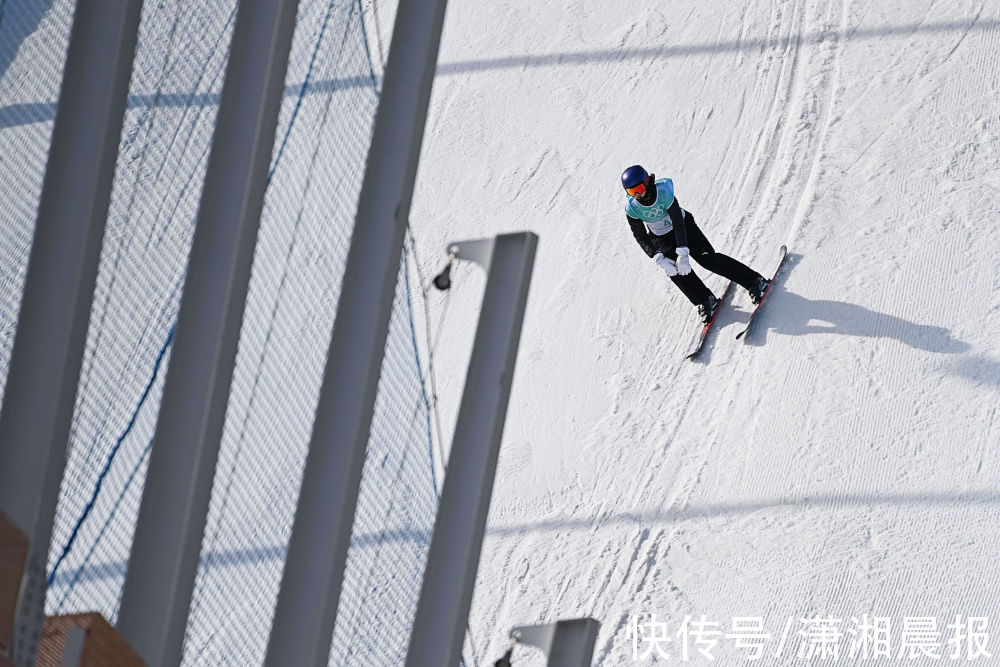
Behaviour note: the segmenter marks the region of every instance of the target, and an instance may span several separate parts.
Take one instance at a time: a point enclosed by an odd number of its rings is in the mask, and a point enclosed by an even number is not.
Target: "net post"
[[[316,413],[266,657],[266,665],[327,665],[339,601],[393,301],[445,13],[446,0],[400,0],[364,177]]]
[[[110,198],[137,40],[142,2],[138,0],[94,0],[76,5],[25,282],[0,419],[0,510],[28,537],[28,551],[16,609],[10,652],[15,665],[32,665],[44,623],[45,569],[66,454]]]
[[[177,322],[177,326],[121,600],[117,629],[149,665],[175,665],[181,662],[184,636],[219,450],[279,112],[299,0],[245,0],[239,3]]]
[[[460,259],[473,259],[487,267],[487,281],[450,453],[406,662],[407,667],[424,667],[459,664],[486,524],[519,343],[538,238],[533,232],[499,235],[492,242],[476,241],[454,244],[448,249]]]

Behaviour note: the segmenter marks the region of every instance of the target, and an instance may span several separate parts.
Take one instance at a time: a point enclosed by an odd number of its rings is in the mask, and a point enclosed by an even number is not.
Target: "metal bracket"
[[[471,240],[451,243],[448,248],[448,253],[452,255],[457,259],[475,262],[488,272],[491,264],[496,238],[492,238]]]
[[[541,649],[548,658],[547,667],[590,667],[593,657],[593,652],[600,625],[598,621],[590,617],[560,621],[550,624],[514,627],[509,636],[517,642]]]

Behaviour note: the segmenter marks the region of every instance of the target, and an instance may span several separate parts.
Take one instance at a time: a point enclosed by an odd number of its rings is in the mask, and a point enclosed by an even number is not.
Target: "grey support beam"
[[[248,285],[298,4],[297,0],[242,0],[239,6],[178,318],[176,334],[167,375],[119,613],[118,630],[149,665],[179,664],[222,433]]]
[[[274,667],[326,665],[339,599],[394,296],[445,11],[446,0],[400,0],[374,129],[314,424],[265,663]]]
[[[539,648],[548,656],[547,667],[591,667],[594,649],[600,626],[599,622],[592,618],[579,618],[581,619],[563,620],[551,624],[515,627],[511,632],[511,637],[518,643]]]
[[[531,233],[499,235],[493,243],[474,242],[455,244],[448,249],[458,259],[474,259],[487,267],[487,281],[451,449],[406,663],[407,667],[434,667],[459,664],[486,524],[537,243],[537,236]]]
[[[0,419],[0,508],[29,538],[29,552],[17,608],[11,654],[17,665],[32,665],[44,619],[45,571],[56,505],[67,454],[68,441],[120,139],[137,38],[142,3],[138,0],[89,0],[76,6],[15,338]]]

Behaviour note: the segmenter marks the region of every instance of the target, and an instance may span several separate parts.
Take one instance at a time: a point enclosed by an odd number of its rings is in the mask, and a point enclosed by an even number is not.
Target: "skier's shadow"
[[[781,313],[764,311],[759,316],[761,320],[748,335],[747,344],[757,346],[765,344],[769,330],[781,334],[797,336],[820,333],[873,338],[894,338],[914,348],[933,352],[954,354],[970,350],[970,345],[957,339],[944,327],[914,323],[895,316],[876,312],[855,304],[840,301],[822,300],[811,300],[786,290],[784,283],[785,277],[801,259],[802,255],[790,253],[785,266],[772,287],[776,292],[767,296],[771,306],[781,304]]]

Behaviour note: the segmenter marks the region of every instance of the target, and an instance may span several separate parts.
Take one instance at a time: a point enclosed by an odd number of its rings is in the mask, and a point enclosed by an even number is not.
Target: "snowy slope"
[[[951,653],[947,628],[956,615],[1000,618],[998,549],[1000,352],[995,342],[1000,324],[1000,167],[1000,4],[994,0],[768,0],[602,3],[451,0],[411,219],[425,274],[439,268],[446,242],[528,228],[541,239],[470,626],[467,654],[489,665],[503,652],[510,626],[590,614],[603,622],[596,653],[601,665],[633,664],[630,620],[655,613],[675,633],[686,615],[718,622],[726,632],[733,616],[761,616],[772,639],[765,664],[793,664],[801,616],[833,616],[845,633],[851,616],[890,616],[894,659],[906,617],[935,617],[945,662]],[[794,264],[773,295],[750,346],[733,340],[750,313],[745,292],[722,314],[704,364],[682,361],[695,331],[695,312],[635,245],[625,223],[618,174],[635,161],[675,181],[678,196],[718,248],[768,273],[781,243],[790,246]],[[450,439],[484,280],[471,268],[459,272],[450,300],[431,294],[431,331],[446,317],[434,356],[442,421]],[[745,654],[724,638],[712,651],[717,664],[743,664]],[[793,631],[781,656],[773,657],[788,618]],[[989,644],[1000,665],[1000,634]],[[518,648],[523,664],[543,664]],[[680,662],[679,637],[668,650]]]

